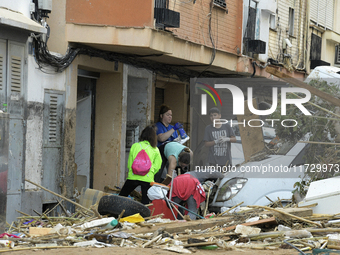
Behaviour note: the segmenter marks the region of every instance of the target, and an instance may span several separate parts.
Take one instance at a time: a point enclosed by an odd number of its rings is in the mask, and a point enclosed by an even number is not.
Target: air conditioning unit
[[[51,12],[52,8],[52,0],[38,0],[38,9],[41,9],[42,10]]]
[[[340,45],[337,45],[335,48],[335,64],[340,64]]]
[[[257,54],[265,54],[266,52],[266,42],[259,40],[249,40],[248,43],[248,52],[251,52]]]
[[[166,8],[154,8],[154,16],[156,20],[156,25],[164,27],[169,27],[178,28],[180,25],[180,13],[178,12],[173,11]]]
[[[52,0],[38,0],[38,9],[40,13],[41,17],[45,17],[48,18],[48,14],[51,13],[52,9]]]

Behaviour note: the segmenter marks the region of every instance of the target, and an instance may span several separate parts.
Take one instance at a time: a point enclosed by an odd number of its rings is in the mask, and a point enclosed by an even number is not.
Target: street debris
[[[116,218],[109,215],[99,215],[96,209],[98,203],[87,208],[73,201],[76,206],[76,211],[72,214],[66,211],[58,216],[49,216],[55,208],[35,216],[18,211],[22,216],[18,217],[16,222],[7,223],[6,233],[0,233],[0,252],[23,250],[85,247],[95,247],[99,248],[110,247],[148,248],[161,249],[178,253],[193,253],[197,249],[215,250],[219,249],[228,250],[251,249],[264,250],[295,249],[302,254],[306,251],[315,251],[320,252],[328,250],[340,250],[340,213],[330,215],[324,214],[313,214],[311,206],[298,208],[296,204],[291,203],[284,207],[279,203],[274,202],[269,206],[253,206],[241,207],[237,210],[227,210],[220,214],[207,214],[205,218],[193,221],[179,220],[171,220],[164,217],[164,213],[143,218],[139,213],[123,217],[125,209]],[[64,199],[60,194],[60,198]]]

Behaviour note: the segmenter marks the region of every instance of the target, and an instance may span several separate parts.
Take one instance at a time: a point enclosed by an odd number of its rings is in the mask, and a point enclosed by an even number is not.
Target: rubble
[[[259,249],[263,250],[296,249],[302,252],[317,249],[340,249],[340,214],[326,215],[297,216],[285,211],[294,212],[293,208],[275,208],[255,206],[249,206],[237,212],[227,213],[212,218],[200,219],[193,221],[161,219],[163,215],[153,216],[141,222],[132,223],[127,220],[141,217],[136,216],[119,219],[119,224],[112,229],[103,228],[114,218],[103,215],[99,218],[80,207],[72,216],[49,217],[44,213],[38,216],[23,215],[15,222],[8,226],[8,230],[0,236],[0,252],[28,249],[52,249],[64,247],[128,247],[132,248],[137,247],[162,249],[179,253],[191,253],[196,249],[207,249],[211,250],[220,249],[230,250],[237,249]],[[302,210],[296,210],[300,215]],[[310,212],[311,207],[305,210]]]
[[[217,215],[210,213],[203,219],[198,219],[194,221],[178,220],[172,220],[165,218],[163,213],[145,218],[138,214],[123,217],[125,210],[121,212],[117,219],[108,215],[99,215],[96,209],[97,203],[87,208],[73,201],[76,206],[76,210],[73,214],[63,209],[63,214],[57,217],[49,216],[56,207],[43,213],[36,212],[38,216],[29,215],[23,212],[18,211],[22,216],[18,217],[17,221],[7,224],[6,233],[0,233],[0,252],[20,250],[49,249],[85,247],[96,247],[100,248],[118,247],[154,249],[161,249],[178,253],[192,253],[197,249],[220,250],[252,249],[263,250],[294,249],[302,254],[306,251],[314,250],[319,253],[331,250],[340,250],[340,213],[331,215],[323,214],[314,214],[311,207],[297,208],[297,204],[289,204],[283,208],[281,203],[273,202],[271,206],[255,206],[240,207],[241,203],[232,208]],[[239,206],[239,210],[231,210]],[[57,195],[64,200],[63,196]]]

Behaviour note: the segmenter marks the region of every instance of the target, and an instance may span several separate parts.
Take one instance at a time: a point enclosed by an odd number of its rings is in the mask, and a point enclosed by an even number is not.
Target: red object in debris
[[[152,205],[148,207],[150,210],[152,214],[151,216],[153,216],[158,215],[163,213],[164,214],[163,218],[174,220],[175,220],[170,209],[169,208],[165,200],[159,199],[151,201],[153,205]],[[176,217],[177,217],[177,212],[174,208],[173,211]],[[177,205],[176,208],[178,208]]]
[[[216,216],[215,213],[211,213],[209,214],[208,214],[204,217],[206,218],[209,219],[207,218],[212,218]]]
[[[19,238],[21,237],[13,234],[6,233],[2,233],[1,235],[0,233],[0,238],[2,238],[6,236],[8,237]]]

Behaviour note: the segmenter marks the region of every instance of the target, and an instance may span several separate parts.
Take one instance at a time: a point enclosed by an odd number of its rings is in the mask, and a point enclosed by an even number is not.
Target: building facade
[[[307,46],[308,59],[307,72],[309,72],[317,66],[323,65],[340,66],[340,52],[339,48],[340,40],[340,22],[339,18],[340,6],[340,0],[334,0],[325,1],[315,0],[309,0],[308,10],[308,22],[307,33],[308,37]]]
[[[130,146],[134,143],[145,126],[158,120],[158,109],[163,102],[173,109],[173,122],[183,122],[187,133],[192,128],[190,124],[189,79],[196,77],[249,77],[253,75],[271,78],[264,70],[264,65],[272,65],[295,77],[304,77],[308,58],[306,34],[306,25],[308,9],[307,0],[290,1],[276,0],[247,1],[201,0],[182,1],[164,0],[89,1],[85,0],[23,0],[17,1],[5,0],[0,3],[1,28],[0,41],[3,71],[0,87],[0,100],[8,104],[8,113],[1,118],[8,120],[8,151],[3,169],[8,169],[7,193],[7,221],[13,221],[18,215],[16,209],[33,215],[33,209],[41,213],[59,202],[53,194],[40,189],[38,185],[69,198],[74,198],[75,190],[81,191],[84,187],[103,190],[105,186],[121,186],[126,177],[126,164]],[[10,15],[8,23],[1,18]]]

